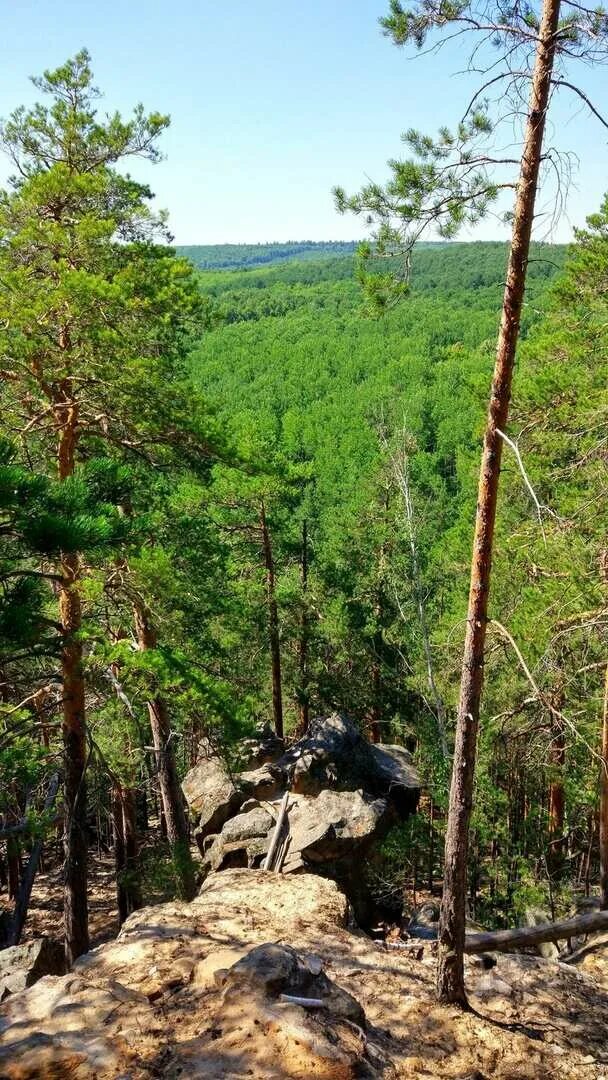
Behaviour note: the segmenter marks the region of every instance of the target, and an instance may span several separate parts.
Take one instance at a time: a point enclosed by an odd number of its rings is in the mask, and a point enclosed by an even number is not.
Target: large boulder
[[[409,753],[404,747],[370,743],[348,717],[335,714],[313,720],[306,735],[279,756],[280,741],[267,736],[246,748],[247,770],[230,777],[225,765],[203,746],[203,757],[185,778],[183,788],[193,814],[200,816],[196,835],[203,857],[203,869],[208,872],[238,867],[255,869],[265,864],[284,792],[290,793],[285,831],[278,849],[278,861],[284,874],[312,869],[337,881],[351,899],[359,918],[367,919],[365,887],[360,862],[384,836],[392,824],[407,817],[416,807],[421,785]]]
[[[388,801],[381,799],[374,799],[360,791],[336,791],[326,788],[315,797],[296,795],[289,811],[289,844],[284,869],[289,870],[295,860],[301,856],[305,865],[317,863],[336,863],[346,858],[351,862],[351,857],[357,853],[361,855],[388,819],[389,812]]]
[[[317,718],[312,721],[306,735],[292,746],[273,766],[273,770],[280,770],[294,793],[316,794],[327,788],[352,791],[361,789],[375,796],[390,796],[392,800],[401,802],[404,816],[415,810],[420,788],[420,782],[409,752],[403,747],[371,743],[363,736],[354,722],[348,717],[335,713],[328,717]]]
[[[41,937],[20,945],[9,947],[0,951],[0,1002],[9,994],[16,993],[32,985],[46,975],[63,975],[66,969],[64,949],[61,943],[53,939]]]
[[[224,988],[224,997],[241,995],[245,1006],[251,1008],[251,1001],[257,996],[271,1000],[297,998],[305,1002],[319,1002],[311,1008],[323,1008],[334,1015],[343,1017],[359,1025],[365,1025],[365,1013],[358,1001],[327,977],[318,958],[301,957],[292,947],[279,943],[264,943],[252,949],[225,971],[216,971],[215,982]]]
[[[203,848],[204,855],[203,866],[205,870],[214,871],[231,867],[259,867],[268,849],[270,835],[274,827],[275,817],[258,803],[245,812],[241,812],[226,822],[220,834],[213,837],[207,836],[204,841]]]
[[[199,819],[198,830],[201,838],[210,833],[218,832],[233,813],[237,812],[243,800],[239,789],[222,760],[217,757],[209,755],[201,758],[185,777],[182,786],[186,799],[191,810]]]

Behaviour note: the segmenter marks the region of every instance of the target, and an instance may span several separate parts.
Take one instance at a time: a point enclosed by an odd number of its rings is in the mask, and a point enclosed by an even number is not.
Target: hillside
[[[462,459],[470,453],[472,470],[493,350],[506,258],[505,245],[476,243],[422,248],[414,254],[411,294],[401,305],[378,319],[367,314],[350,258],[319,259],[260,270],[202,273],[201,285],[215,312],[217,327],[207,334],[192,355],[193,375],[217,414],[230,439],[244,452],[301,464],[315,480],[306,488],[305,505],[317,560],[321,564],[341,559],[339,548],[352,545],[354,533],[381,486],[384,455],[378,435],[381,427],[393,432],[405,426],[417,447],[412,462],[422,508],[432,499],[435,511],[427,526],[437,541],[463,511],[462,495],[469,481]],[[522,330],[523,338],[539,318],[550,282],[565,259],[564,248],[539,247],[534,253]],[[425,518],[420,522],[423,557],[434,561],[427,548]]]
[[[356,251],[357,242],[305,241],[301,242],[291,241],[283,243],[206,245],[182,245],[177,248],[179,255],[189,259],[198,269],[241,269],[278,264],[296,260],[317,259],[332,256],[351,255]]]

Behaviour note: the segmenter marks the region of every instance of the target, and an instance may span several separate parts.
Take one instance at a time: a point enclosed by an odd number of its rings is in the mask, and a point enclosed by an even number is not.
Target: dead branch
[[[508,951],[512,949],[524,948],[551,941],[566,940],[571,937],[608,929],[608,911],[598,911],[553,923],[493,932],[473,933],[466,934],[464,952],[470,955],[494,951]]]

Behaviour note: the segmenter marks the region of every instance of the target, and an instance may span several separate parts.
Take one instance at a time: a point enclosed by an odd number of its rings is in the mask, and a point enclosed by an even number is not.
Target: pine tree
[[[0,143],[11,159],[16,172],[0,198],[0,270],[4,284],[0,301],[0,342],[5,384],[3,402],[8,425],[27,444],[29,459],[47,469],[54,457],[58,481],[69,486],[83,461],[101,445],[111,452],[162,459],[168,445],[196,458],[206,447],[195,402],[183,385],[183,360],[191,329],[200,326],[201,302],[190,267],[153,240],[167,238],[164,216],[151,213],[151,191],[116,167],[132,157],[159,161],[157,142],[169,119],[138,106],[129,121],[115,114],[100,119],[88,53],[84,51],[33,83],[52,100],[50,107],[18,108],[0,129]],[[69,963],[88,948],[87,907],[86,776],[88,755],[86,721],[81,586],[84,569],[83,551],[64,547],[56,561],[61,648],[64,753],[66,950]],[[164,386],[171,378],[175,388],[169,402]]]
[[[360,194],[348,199],[342,189],[335,190],[338,209],[368,214],[377,224],[374,247],[368,245],[363,252],[364,267],[379,256],[401,267],[397,275],[388,272],[367,274],[367,290],[375,306],[385,306],[407,292],[412,248],[426,230],[433,227],[442,238],[453,238],[464,224],[474,224],[484,215],[503,187],[516,186],[510,250],[492,388],[481,463],[470,587],[445,852],[445,868],[439,939],[438,994],[441,1000],[466,1006],[463,961],[469,824],[471,818],[495,521],[503,441],[507,424],[540,170],[544,157],[544,132],[553,88],[566,87],[590,104],[584,92],[560,76],[560,63],[575,56],[595,63],[607,57],[608,17],[601,11],[564,3],[568,16],[560,22],[560,0],[544,0],[538,9],[479,5],[466,0],[447,5],[441,0],[429,0],[406,7],[398,0],[391,0],[390,14],[381,23],[397,45],[441,46],[441,33],[466,32],[491,40],[499,58],[485,69],[488,79],[474,95],[455,132],[442,127],[437,140],[410,130],[404,138],[416,156],[413,160],[391,162],[393,178],[386,187],[370,183]],[[483,98],[486,89],[501,83],[501,101],[518,113],[522,99],[528,98],[528,111],[522,119],[521,157],[498,159],[492,151],[490,137],[495,127]],[[490,176],[492,166],[517,166],[517,183],[499,183]]]

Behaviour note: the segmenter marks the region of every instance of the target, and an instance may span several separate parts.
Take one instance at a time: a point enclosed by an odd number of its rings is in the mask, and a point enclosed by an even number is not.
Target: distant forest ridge
[[[283,243],[203,245],[185,245],[176,247],[179,254],[187,258],[200,269],[240,269],[280,263],[292,260],[316,259],[344,255],[352,255],[358,247],[358,241],[300,241],[290,241]]]
[[[204,245],[178,245],[176,249],[180,255],[187,258],[200,270],[244,270],[283,265],[290,262],[314,261],[332,259],[354,255],[359,245],[359,241],[289,241],[284,243]],[[486,241],[454,242],[421,242],[417,247],[438,253],[441,249],[450,251],[450,260],[458,260],[460,254],[476,252],[487,256],[491,251],[494,256],[500,251],[504,251],[506,262],[507,244],[501,241]],[[537,257],[550,258],[553,252],[559,265],[563,262],[565,245],[543,244],[534,245]]]

